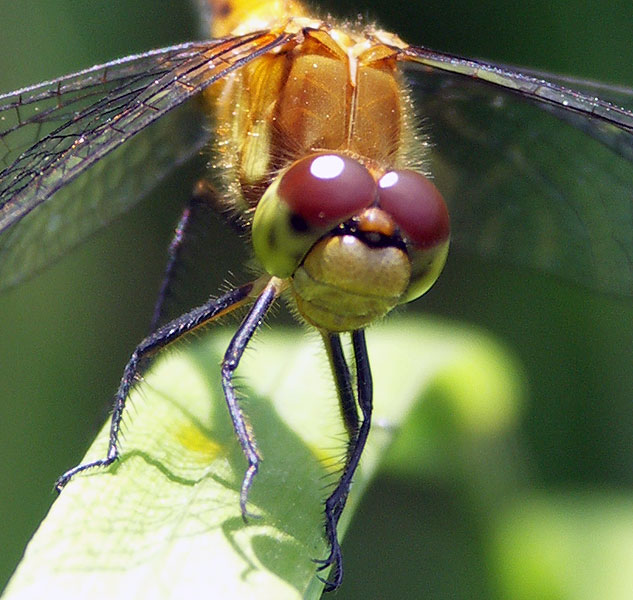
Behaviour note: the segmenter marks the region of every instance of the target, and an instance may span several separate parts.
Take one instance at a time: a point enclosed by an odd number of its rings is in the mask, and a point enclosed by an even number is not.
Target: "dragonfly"
[[[261,463],[255,435],[234,392],[233,377],[243,352],[273,304],[281,295],[296,307],[299,317],[320,330],[331,365],[349,443],[340,480],[325,502],[325,535],[330,551],[317,568],[331,571],[324,583],[328,592],[340,586],[344,572],[337,528],[371,426],[372,386],[364,329],[396,306],[422,296],[439,276],[450,244],[525,266],[534,267],[604,292],[632,295],[633,91],[467,59],[409,44],[375,26],[316,17],[295,1],[211,1],[205,7],[212,15],[211,41],[192,42],[134,55],[0,96],[0,287],[9,288],[42,269],[137,202],[171,170],[211,144],[216,176],[210,175],[198,185],[175,230],[149,334],[133,351],[115,396],[107,456],[69,470],[56,482],[60,491],[79,472],[113,463],[120,456],[119,433],[127,397],[151,356],[192,331],[244,306],[250,308],[229,346],[222,365],[222,381],[229,412],[247,463],[239,497],[243,517],[249,518],[248,495]],[[164,307],[198,203],[227,207],[237,228],[249,233],[262,276],[163,324]],[[354,360],[346,359],[341,338],[350,334]],[[125,175],[112,180],[109,169],[125,164]]]

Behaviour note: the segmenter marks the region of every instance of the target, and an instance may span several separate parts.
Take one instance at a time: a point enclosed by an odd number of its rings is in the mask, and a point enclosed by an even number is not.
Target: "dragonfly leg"
[[[147,365],[147,360],[156,352],[195,329],[251,301],[251,293],[256,284],[250,283],[233,290],[216,299],[211,299],[206,303],[196,308],[161,327],[142,341],[133,352],[126,366],[114,400],[114,406],[111,421],[108,450],[105,458],[79,465],[67,471],[56,482],[55,487],[59,492],[70,480],[76,474],[95,467],[104,467],[113,463],[119,456],[118,440],[120,428],[128,395],[134,384]]]
[[[244,351],[250,340],[261,324],[268,310],[282,291],[283,281],[273,277],[258,297],[232,339],[223,359],[221,369],[223,390],[236,435],[239,441],[248,464],[242,483],[240,493],[240,506],[243,519],[257,516],[247,512],[248,493],[258,470],[261,459],[252,430],[240,406],[232,381],[233,375],[238,366]]]
[[[240,234],[246,233],[244,223],[232,212],[226,210],[215,187],[207,179],[200,179],[195,185],[189,201],[181,214],[168,248],[168,258],[160,288],[153,312],[150,328],[150,333],[156,330],[163,315],[164,305],[170,295],[172,284],[182,260],[182,254],[187,242],[192,227],[201,217],[205,217],[204,211],[212,211],[230,226]]]
[[[333,565],[333,573],[331,578],[327,580],[323,579],[325,586],[325,591],[332,591],[338,588],[342,581],[343,574],[341,549],[337,533],[337,525],[346,503],[350,488],[370,431],[373,399],[373,386],[364,333],[363,329],[352,332],[352,339],[356,369],[358,405],[362,414],[362,419],[355,435],[350,437],[346,460],[342,475],[337,485],[325,503],[325,530],[330,549],[329,557],[322,561],[319,570],[323,570]],[[344,369],[339,362],[333,362],[337,387],[340,382],[345,380],[345,369],[349,375],[349,370],[343,356]],[[348,393],[345,388],[339,388],[339,395],[344,415],[353,393],[350,385]],[[338,338],[338,335],[330,335],[329,338]],[[327,342],[326,346],[330,346],[332,342]],[[336,356],[332,351],[331,356]]]
[[[189,202],[181,214],[168,248],[168,258],[158,295],[155,304],[149,331],[151,333],[156,330],[161,319],[164,306],[166,300],[170,294],[171,286],[181,258],[181,254],[187,235],[191,220],[193,219],[196,206],[195,196],[192,196]]]
[[[339,334],[324,334],[324,339],[326,350],[330,363],[339,397],[339,404],[343,421],[350,439],[355,438],[358,432],[359,422],[357,407],[349,369],[344,355]]]
[[[150,334],[156,330],[163,315],[164,305],[170,295],[172,285],[182,259],[183,251],[190,236],[192,225],[205,216],[202,212],[212,210],[226,220],[217,191],[209,181],[201,179],[196,184],[188,202],[181,214],[168,248],[168,258],[163,277],[153,312],[150,328]]]

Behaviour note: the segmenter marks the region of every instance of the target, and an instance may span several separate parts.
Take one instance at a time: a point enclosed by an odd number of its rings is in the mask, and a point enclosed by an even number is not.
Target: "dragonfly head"
[[[376,179],[365,166],[353,158],[337,153],[319,153],[300,159],[279,174],[258,202],[253,222],[252,234],[255,253],[267,272],[278,277],[289,278],[298,311],[309,323],[328,331],[345,331],[359,329],[382,317],[395,306],[421,296],[434,284],[446,261],[450,234],[448,211],[441,195],[429,179],[416,172],[408,170],[392,170]]]

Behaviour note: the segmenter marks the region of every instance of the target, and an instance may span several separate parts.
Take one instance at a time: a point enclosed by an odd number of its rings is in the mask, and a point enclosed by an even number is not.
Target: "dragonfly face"
[[[618,293],[628,293],[630,283],[626,263],[629,231],[615,227],[613,235],[603,236],[604,228],[625,218],[630,178],[630,133],[619,134],[608,124],[593,131],[601,138],[597,143],[582,133],[568,142],[559,132],[568,130],[567,119],[575,125],[590,123],[585,117],[559,107],[555,117],[531,106],[524,111],[524,105],[488,86],[458,76],[430,74],[421,85],[414,84],[414,94],[422,97],[423,113],[428,116],[431,139],[437,148],[436,177],[439,186],[451,190],[450,198],[456,243],[494,258],[503,258],[529,266],[535,266],[597,288]],[[555,203],[561,188],[570,183],[546,170],[553,156],[582,172],[585,179],[571,183],[579,199]],[[9,256],[1,267],[6,283],[12,283],[11,276],[27,274],[30,268],[40,268],[37,253],[31,266],[9,252]],[[594,215],[595,206],[588,202],[606,188],[613,190],[616,201],[608,207],[607,214]],[[530,167],[535,157],[531,149],[538,150],[538,167],[545,168],[547,177],[533,176]],[[524,197],[523,203],[511,203],[499,213],[499,198]],[[39,240],[55,230],[49,228],[32,230],[33,240]],[[110,196],[102,200],[107,211],[118,212]],[[621,112],[617,122],[628,126],[630,116]],[[470,128],[462,127],[464,114],[476,125]],[[493,136],[481,124],[497,123]],[[488,157],[500,155],[507,160],[489,163]],[[132,196],[125,191],[123,198],[124,209]],[[515,140],[523,135],[527,145],[516,145]],[[454,144],[455,139],[466,136],[465,145]],[[449,154],[446,149],[461,148],[457,155]],[[11,192],[10,204],[19,208],[13,199],[16,195]],[[539,150],[547,147],[550,154],[544,156]],[[539,137],[544,130],[549,132],[543,141]],[[473,97],[479,97],[476,106],[472,107]],[[26,240],[22,232],[15,239]],[[502,121],[499,115],[511,115]],[[186,136],[198,143],[196,136]],[[182,148],[183,155],[192,148]],[[169,115],[159,120],[166,123]],[[24,242],[26,247],[32,247],[31,242]],[[571,152],[584,149],[579,155]],[[46,204],[36,210],[45,210]]]

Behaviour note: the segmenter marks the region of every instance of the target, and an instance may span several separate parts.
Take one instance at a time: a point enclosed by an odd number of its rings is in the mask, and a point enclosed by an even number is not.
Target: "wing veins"
[[[514,72],[495,65],[458,56],[430,50],[420,46],[409,46],[400,53],[404,60],[418,63],[431,68],[469,77],[473,77],[485,82],[531,99],[550,104],[578,114],[586,115],[605,122],[626,132],[633,132],[633,112],[596,97],[592,97],[548,81],[518,72]]]
[[[112,98],[111,94],[90,106],[56,129],[19,156],[12,165],[0,175],[6,183],[0,190],[0,231],[17,221],[92,164],[159,117],[228,73],[260,55],[290,40],[292,35],[262,32],[239,38],[218,41],[201,46],[194,55],[180,62],[187,68],[175,67],[143,89],[128,92],[133,96],[127,103],[121,103],[121,97]],[[78,121],[84,121],[93,128],[87,132],[73,133]],[[116,112],[106,120],[103,119],[103,109],[112,101]],[[121,122],[130,128],[117,130]],[[59,145],[66,142],[70,145],[58,150]],[[33,157],[39,158],[33,167]],[[30,165],[28,169],[23,168],[25,163]],[[63,135],[68,128],[71,132]]]

